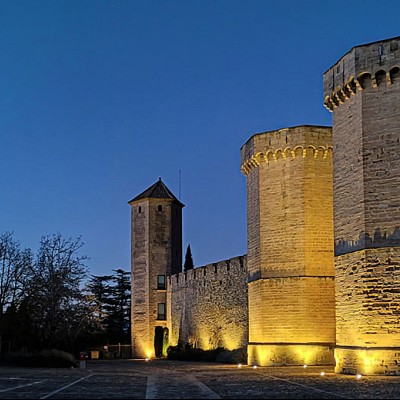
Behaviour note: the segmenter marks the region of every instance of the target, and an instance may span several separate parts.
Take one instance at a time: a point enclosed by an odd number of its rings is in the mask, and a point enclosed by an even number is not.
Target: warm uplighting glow
[[[325,376],[325,372],[323,370],[320,374],[321,376]]]
[[[149,360],[149,358],[146,358],[145,361],[148,362]]]
[[[301,365],[305,368],[311,365],[318,365],[319,359],[321,357],[329,361],[332,359],[333,363],[333,355],[327,347],[322,345],[310,345],[300,344],[294,345],[290,344],[286,345],[258,344],[256,345],[248,345],[248,357],[247,364],[252,365],[256,364],[260,366],[275,366],[282,365],[286,359],[290,359],[293,365]]]
[[[395,354],[394,350],[378,349],[356,349],[352,350],[346,349],[335,349],[335,358],[336,362],[335,369],[335,373],[342,373],[349,363],[350,364],[358,369],[354,372],[357,379],[361,379],[361,377],[371,375],[385,375],[385,365],[391,360],[395,359]]]
[[[197,347],[198,347],[204,350],[210,350],[214,349],[219,346],[223,347],[230,351],[237,349],[241,347],[242,337],[237,335],[235,330],[227,329],[222,329],[216,337],[214,330],[212,332],[207,324],[201,324],[198,326],[197,343]]]
[[[257,369],[257,365],[255,365],[254,364],[253,369]]]
[[[236,366],[239,368],[243,367],[242,366],[242,364],[240,363]]]

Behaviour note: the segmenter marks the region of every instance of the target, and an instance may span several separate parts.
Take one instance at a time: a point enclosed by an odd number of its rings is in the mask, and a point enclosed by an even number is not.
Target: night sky
[[[93,275],[109,274],[114,269],[130,270],[130,208],[127,202],[161,178],[183,204],[183,255],[190,242],[195,267],[246,253],[246,177],[240,173],[240,147],[255,133],[304,124],[331,126],[331,115],[323,106],[322,74],[343,55],[354,46],[400,35],[400,1],[348,1],[189,0],[181,1],[58,0],[40,1],[0,0],[0,233],[12,232],[22,246],[37,250],[41,236],[59,233],[68,238],[83,237],[82,253],[90,257],[87,264]]]

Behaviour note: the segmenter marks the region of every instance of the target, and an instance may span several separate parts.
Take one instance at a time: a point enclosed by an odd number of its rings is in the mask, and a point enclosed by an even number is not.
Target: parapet
[[[382,85],[390,85],[397,81],[400,81],[400,37],[397,37],[354,47],[341,58],[329,69],[323,74],[324,86],[324,105],[330,111],[332,111],[358,92],[370,87],[375,88]]]
[[[325,126],[301,125],[277,130],[254,134],[241,148],[241,171],[245,176],[254,168],[264,162],[268,163],[276,161],[280,159],[295,158],[298,156],[305,157],[310,154],[314,157],[321,155],[324,159],[332,149],[332,128]]]

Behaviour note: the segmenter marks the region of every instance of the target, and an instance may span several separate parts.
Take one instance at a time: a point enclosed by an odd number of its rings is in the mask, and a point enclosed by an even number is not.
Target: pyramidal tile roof
[[[159,199],[163,199],[168,198],[178,202],[183,208],[184,206],[174,195],[166,186],[162,181],[160,177],[159,180],[137,196],[128,202],[129,204],[138,200],[152,198]]]

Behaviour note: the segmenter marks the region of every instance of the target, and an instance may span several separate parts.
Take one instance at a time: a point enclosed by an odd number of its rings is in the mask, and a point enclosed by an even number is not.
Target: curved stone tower
[[[354,47],[324,73],[324,91],[325,105],[333,114],[335,272],[336,280],[336,372],[370,374],[400,374],[400,153],[400,37]]]
[[[249,329],[248,363],[265,366],[280,365],[311,365],[334,364],[333,351],[335,339],[335,327],[333,239],[332,180],[332,132],[330,127],[310,126],[297,126],[253,135],[241,148],[241,170],[247,177],[247,250]]]
[[[182,210],[184,206],[165,185],[161,179],[130,201],[131,211],[131,272],[132,276],[131,331],[133,357],[144,358],[164,355],[168,340],[168,332],[171,322],[171,305],[168,301],[167,290],[167,276],[181,272],[182,268]]]

